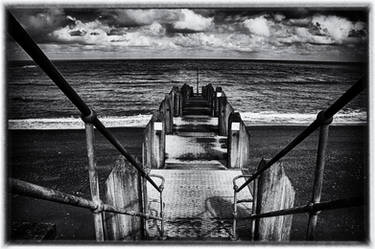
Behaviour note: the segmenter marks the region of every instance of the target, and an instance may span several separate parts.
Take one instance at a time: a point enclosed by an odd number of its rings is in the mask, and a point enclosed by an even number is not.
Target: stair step
[[[223,161],[217,160],[191,160],[187,161],[175,159],[167,159],[165,162],[165,169],[179,169],[194,170],[203,169],[210,170],[208,169],[215,170],[226,170],[226,160],[221,160]]]
[[[177,135],[166,135],[166,145],[165,154],[166,160],[175,159],[186,161],[197,160],[217,160],[226,161],[227,155],[227,146],[226,144],[227,140],[225,136],[193,137],[185,137]]]
[[[209,115],[211,114],[211,110],[210,108],[200,107],[184,107],[183,110],[183,115]]]
[[[155,174],[163,176],[165,180],[163,195],[163,202],[165,203],[164,216],[167,221],[164,225],[164,233],[167,239],[201,239],[205,240],[230,238],[232,234],[232,228],[233,186],[232,181],[235,176],[242,175],[241,170],[184,170],[162,169],[160,170],[151,170],[151,174]],[[158,238],[160,229],[160,222],[156,222],[148,220],[148,233],[151,238]],[[251,212],[252,203],[240,203],[238,206],[238,213],[239,217],[249,216]],[[250,228],[250,224],[248,220],[238,220],[238,233],[249,234]],[[148,200],[159,200],[159,193],[148,182],[147,191]],[[245,189],[238,193],[238,199],[248,199],[252,197],[248,189]],[[159,202],[150,202],[150,208],[156,212],[159,210]],[[245,179],[239,179],[238,184],[242,184]]]

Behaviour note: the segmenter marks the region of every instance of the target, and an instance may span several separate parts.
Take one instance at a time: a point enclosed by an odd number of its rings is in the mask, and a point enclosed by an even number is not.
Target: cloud
[[[184,9],[180,11],[183,15],[183,18],[173,24],[174,29],[188,30],[199,31],[204,31],[210,28],[213,24],[213,17],[209,18],[201,16],[202,15],[197,14],[191,10],[185,9]]]
[[[275,14],[273,17],[275,21],[280,22],[286,18],[285,15],[281,14]]]
[[[354,23],[344,18],[339,17],[335,16],[329,16],[317,15],[312,17],[312,23],[320,30],[321,34],[325,35],[333,39],[337,43],[342,43],[346,41],[349,35],[352,30],[356,31],[364,29],[364,23],[360,22]]]
[[[116,26],[124,26],[128,27],[149,25],[155,22],[162,23],[169,23],[174,22],[180,19],[182,15],[180,10],[151,9],[147,10],[139,9],[121,9],[117,10],[105,10],[100,14],[102,15],[101,20],[105,23]]]
[[[323,52],[330,53],[329,46],[341,46],[340,49],[335,48],[336,53],[342,53],[347,50],[359,54],[366,50],[357,44],[367,42],[367,26],[364,21],[352,20],[342,16],[327,14],[292,15],[281,11],[275,12],[256,14],[244,11],[232,11],[230,15],[222,10],[199,11],[188,9],[105,9],[79,13],[77,10],[57,9],[44,9],[40,10],[25,11],[17,16],[37,42],[54,45],[59,44],[64,45],[65,52],[71,46],[73,52],[81,51],[100,51],[124,53],[138,51],[143,54],[158,54],[161,50],[173,54],[177,54],[181,51],[224,51],[229,54],[244,53],[277,54],[288,53],[302,55]]]
[[[259,17],[248,19],[243,22],[244,26],[248,29],[251,34],[254,34],[259,36],[263,36],[267,37],[270,36],[270,30],[269,28],[267,19],[263,16],[259,16]]]
[[[31,11],[31,13],[28,13],[27,10],[15,11],[15,16],[20,22],[30,35],[32,35],[37,42],[49,42],[47,35],[48,33],[52,32],[57,29],[70,24],[72,21],[66,15],[63,9],[55,8],[51,8],[49,9],[43,9],[36,11]]]

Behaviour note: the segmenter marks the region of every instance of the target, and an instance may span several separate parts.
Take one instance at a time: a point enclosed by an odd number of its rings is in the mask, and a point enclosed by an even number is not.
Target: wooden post
[[[106,203],[117,208],[129,210],[129,211],[142,212],[142,206],[141,204],[142,198],[139,192],[140,188],[139,175],[137,171],[122,156],[116,161],[115,166],[105,182],[106,191]],[[105,217],[107,236],[108,240],[138,240],[143,238],[143,225],[141,217],[106,212]]]
[[[225,107],[227,103],[227,100],[225,96],[221,96],[217,98],[218,112],[218,121],[219,135],[223,135],[221,136],[228,135],[226,134],[225,121]]]
[[[264,171],[258,180],[258,187],[256,205],[256,214],[283,209],[292,208],[294,204],[295,192],[288,178],[285,173],[281,162],[277,162],[274,166]],[[254,239],[262,241],[282,241],[289,240],[290,233],[292,222],[292,215],[287,215],[283,216],[280,216],[256,219],[255,224]]]
[[[89,167],[88,166],[89,177],[90,189],[92,200],[99,205],[101,203],[99,189],[99,182],[97,173],[96,168],[95,154],[94,143],[94,129],[92,123],[85,123],[86,138],[87,146],[88,163]],[[95,236],[97,241],[104,241],[103,219],[103,215],[100,211],[99,213],[94,213]]]
[[[173,115],[171,109],[172,109],[170,101],[170,95],[168,94],[166,94],[164,99],[160,105],[159,110],[161,114],[164,125],[166,134],[171,134],[173,129]]]
[[[218,102],[219,98],[220,97],[224,96],[224,92],[223,94],[222,89],[221,87],[216,87],[216,89],[214,99],[213,116],[218,117],[219,115],[219,106]]]
[[[212,86],[212,84],[208,84],[206,88],[206,92],[208,103],[209,101],[209,106],[211,110],[211,114],[213,117],[214,113],[214,106],[215,92]]]
[[[233,107],[229,104],[226,97],[224,96],[218,98],[219,112],[218,117],[218,121],[219,135],[226,136],[228,135],[228,123],[230,114],[234,111]]]
[[[164,166],[165,142],[165,125],[162,119],[160,112],[156,111],[151,118],[144,131],[144,152],[143,159],[145,167],[150,169],[161,168]]]
[[[172,104],[173,116],[176,117],[180,116],[180,106],[179,108],[180,102],[180,94],[179,90],[177,86],[174,86],[172,89],[171,96],[172,100]]]
[[[320,202],[322,189],[323,185],[324,170],[327,144],[328,142],[329,126],[332,121],[332,117],[331,119],[327,120],[322,124],[320,128],[318,148],[316,166],[314,178],[313,192],[312,197],[311,203],[315,204]],[[308,240],[313,240],[315,235],[315,231],[317,223],[318,217],[318,212],[313,212],[309,214],[307,233],[306,236]],[[318,119],[320,118],[324,118],[324,112],[320,112],[318,115]]]
[[[241,118],[239,113],[235,111],[235,113],[230,114],[228,123],[229,127],[227,143],[228,152],[227,154],[228,158],[227,162],[229,168],[239,168],[241,167],[239,161],[241,155],[239,155],[240,149],[240,132]]]

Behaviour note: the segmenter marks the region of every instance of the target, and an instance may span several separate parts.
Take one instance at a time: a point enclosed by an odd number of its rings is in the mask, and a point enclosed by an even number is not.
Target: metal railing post
[[[233,187],[234,193],[233,198],[234,196],[233,201],[233,206],[234,204],[233,209],[233,235],[232,239],[235,240],[237,240],[237,235],[236,231],[237,227],[237,187],[238,189],[237,185],[234,185]]]
[[[324,111],[320,111],[317,118],[323,120],[320,129],[318,147],[316,165],[314,177],[313,193],[312,197],[311,204],[315,204],[320,202],[322,189],[323,185],[324,171],[326,151],[328,139],[329,127],[332,121],[332,118],[326,120],[324,116]],[[312,240],[314,239],[317,222],[318,216],[319,211],[313,211],[309,213],[308,227],[306,236],[307,240]]]
[[[160,215],[159,213],[160,221],[160,236],[163,241],[165,239],[164,234],[164,211],[163,194],[164,186],[165,182],[165,178],[163,176],[154,174],[150,174],[149,176],[151,177],[155,177],[160,179],[161,180],[161,184],[159,186],[160,191],[159,194],[159,201],[160,207],[159,205],[160,211]]]
[[[99,184],[98,175],[96,170],[95,149],[94,145],[95,143],[94,128],[91,119],[95,118],[95,112],[92,111],[90,115],[82,118],[85,123],[86,138],[87,148],[88,164],[89,180],[91,196],[93,201],[99,205],[101,202],[99,188]],[[104,241],[103,214],[102,212],[94,212],[94,219],[95,231],[96,241],[100,242]]]
[[[197,68],[197,89],[196,93],[198,96],[199,92],[199,68]]]

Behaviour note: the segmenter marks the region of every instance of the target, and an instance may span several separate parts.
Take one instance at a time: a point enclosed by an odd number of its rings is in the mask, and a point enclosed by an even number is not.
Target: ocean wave
[[[280,113],[269,111],[271,112],[262,112],[256,113],[248,112],[240,113],[242,120],[248,125],[308,125],[314,121],[317,117],[317,113],[308,113],[304,114],[300,113]],[[363,111],[357,110],[351,110],[349,111],[340,111],[334,116],[332,124],[335,125],[348,125],[363,124],[367,123],[367,113]]]
[[[314,121],[317,115],[317,114],[312,113],[305,114],[297,113],[260,112],[256,113],[249,112],[239,113],[246,125],[307,125]],[[13,119],[8,121],[8,129],[15,130],[23,130],[36,129],[44,130],[67,129],[84,129],[84,122],[79,118],[71,118],[52,118],[30,119]],[[151,118],[151,115],[143,115],[139,115],[119,117],[107,117],[99,118],[107,128],[123,127],[145,127]],[[342,111],[335,115],[333,121],[333,125],[348,125],[365,124],[367,121],[367,112],[356,110],[351,111]]]
[[[8,121],[8,129],[13,130],[27,130],[36,129],[40,130],[71,129],[84,129],[84,122],[79,118],[71,118],[57,118],[23,119],[13,119]],[[105,126],[109,128],[122,127],[145,127],[149,121],[152,115],[134,115],[136,116],[114,117],[104,117],[100,119]]]
[[[35,68],[38,66],[34,65],[26,65],[21,68]]]

